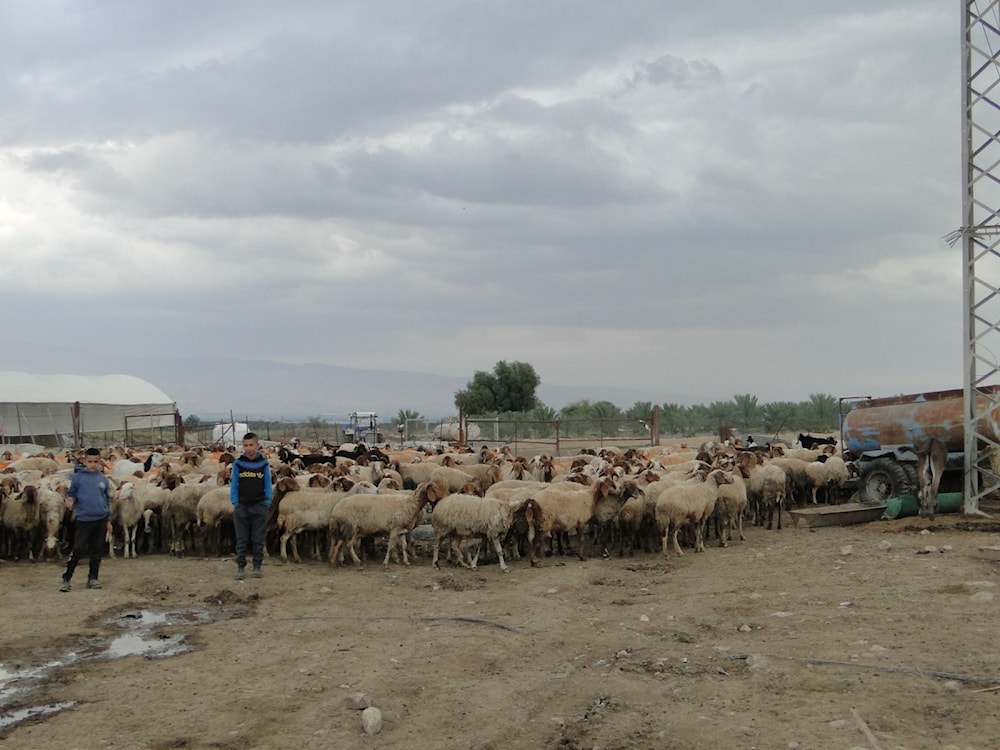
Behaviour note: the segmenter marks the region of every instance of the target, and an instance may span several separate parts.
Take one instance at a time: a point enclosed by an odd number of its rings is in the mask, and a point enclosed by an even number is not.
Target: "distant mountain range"
[[[363,369],[321,364],[293,365],[264,360],[238,360],[226,358],[162,357],[145,352],[135,353],[135,349],[109,348],[96,358],[92,350],[77,356],[71,344],[54,354],[52,348],[29,344],[17,346],[17,358],[0,357],[0,369],[43,374],[99,375],[121,373],[148,380],[175,401],[183,417],[194,415],[207,420],[231,417],[257,419],[303,419],[314,416],[337,422],[344,421],[351,411],[374,411],[387,420],[403,409],[416,411],[431,421],[458,415],[453,395],[467,385],[474,373],[461,377],[428,373]],[[557,410],[578,400],[609,401],[626,410],[638,401],[693,403],[684,396],[600,385],[586,386],[566,386],[542,383],[535,393],[544,404]]]
[[[373,370],[318,364],[291,365],[268,361],[194,360],[172,359],[145,363],[133,362],[128,373],[152,382],[176,401],[183,416],[195,414],[204,419],[228,418],[231,410],[235,417],[289,419],[319,416],[332,421],[342,421],[351,411],[375,411],[387,419],[403,409],[413,410],[432,420],[457,415],[453,394],[466,386],[471,378],[416,372]],[[609,386],[565,386],[541,383],[536,392],[541,402],[557,410],[579,400],[609,401],[625,410],[638,401],[677,401],[680,397]]]

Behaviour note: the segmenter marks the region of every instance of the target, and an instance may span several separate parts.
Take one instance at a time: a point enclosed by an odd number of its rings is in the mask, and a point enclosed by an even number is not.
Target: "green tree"
[[[838,407],[837,397],[829,394],[815,393],[809,395],[808,409],[808,425],[810,429],[825,431],[832,430],[837,427]]]
[[[653,406],[652,402],[648,401],[643,402],[637,401],[624,414],[627,418],[648,420],[652,414]]]
[[[722,437],[723,432],[731,426],[735,420],[736,411],[733,402],[729,401],[716,401],[707,406],[706,413],[710,421],[709,431],[714,434]]]
[[[747,393],[743,394],[737,394],[733,396],[733,402],[736,420],[742,431],[746,432],[759,423],[761,412],[757,397]]]
[[[771,402],[762,406],[762,424],[768,436],[774,436],[796,424],[800,407],[796,402]]]
[[[681,405],[674,403],[665,403],[661,405],[661,429],[664,434],[669,435],[682,435],[687,434],[685,428],[689,421],[688,409]]]
[[[521,362],[507,362],[502,360],[497,362],[492,373],[477,370],[466,388],[455,393],[455,405],[466,415],[486,416],[503,412],[527,412],[534,408],[538,402],[535,392],[541,381],[532,365]]]
[[[602,400],[592,404],[591,409],[591,416],[597,419],[610,419],[619,418],[623,415],[621,409],[610,401]]]
[[[196,432],[208,426],[208,424],[202,421],[199,416],[192,414],[185,417],[183,422],[185,430],[191,432]]]

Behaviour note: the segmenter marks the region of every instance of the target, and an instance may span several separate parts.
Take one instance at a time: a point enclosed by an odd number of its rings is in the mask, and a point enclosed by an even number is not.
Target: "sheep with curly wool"
[[[528,522],[528,538],[533,541],[533,521],[539,510],[536,502],[530,498],[515,501],[465,494],[449,494],[434,505],[432,524],[435,534],[432,566],[439,570],[439,556],[441,542],[448,538],[451,542],[451,549],[461,566],[473,569],[477,568],[480,548],[483,540],[492,545],[497,554],[501,571],[508,574],[509,569],[504,558],[502,540],[520,518]],[[480,542],[474,555],[467,559],[461,548],[462,541],[469,538],[478,538]]]

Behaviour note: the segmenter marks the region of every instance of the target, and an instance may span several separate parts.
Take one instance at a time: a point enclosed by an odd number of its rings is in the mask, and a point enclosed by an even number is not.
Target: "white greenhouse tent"
[[[29,442],[59,447],[80,446],[84,434],[107,433],[125,433],[125,443],[129,442],[129,436],[136,431],[161,431],[166,427],[172,439],[177,440],[180,427],[180,416],[175,402],[154,385],[137,377],[121,374],[94,376],[68,375],[40,375],[17,372],[0,372],[0,440],[5,443]]]

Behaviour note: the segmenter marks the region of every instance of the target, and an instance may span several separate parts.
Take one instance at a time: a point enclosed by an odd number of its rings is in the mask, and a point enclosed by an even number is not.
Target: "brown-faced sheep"
[[[389,541],[382,567],[388,568],[390,555],[397,544],[401,550],[404,564],[410,565],[404,538],[417,522],[424,507],[429,503],[435,503],[448,494],[445,488],[428,481],[421,484],[412,492],[361,494],[346,497],[333,508],[330,517],[330,562],[335,565],[339,563],[340,554],[345,544],[356,566],[360,567],[362,563],[354,547],[362,537],[380,534],[389,534]],[[398,543],[402,535],[404,542]]]
[[[451,494],[442,499],[433,507],[432,520],[435,536],[433,559],[433,568],[439,569],[440,542],[450,538],[453,552],[462,566],[476,569],[482,539],[493,545],[497,553],[501,570],[505,573],[510,572],[503,555],[502,540],[519,518],[523,518],[528,522],[529,540],[533,540],[533,524],[539,509],[536,502],[530,498],[512,501],[493,497],[482,497],[465,494]],[[474,555],[467,561],[461,547],[462,539],[479,538],[480,542]]]

